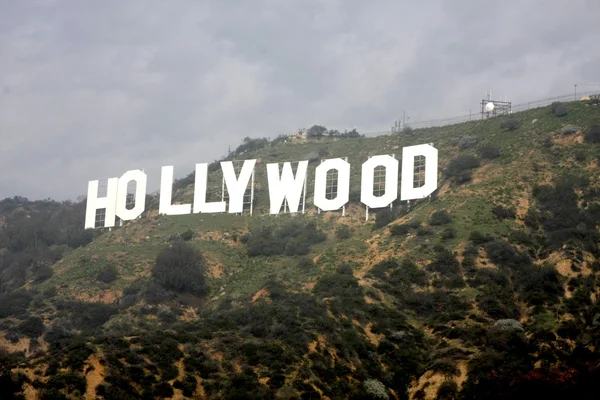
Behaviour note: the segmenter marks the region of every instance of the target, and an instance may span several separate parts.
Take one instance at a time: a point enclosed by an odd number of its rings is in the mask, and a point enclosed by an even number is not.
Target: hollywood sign
[[[159,214],[166,215],[182,215],[194,213],[243,213],[244,196],[254,172],[257,159],[244,160],[241,170],[237,176],[232,161],[220,163],[224,184],[229,195],[228,201],[206,202],[208,171],[208,163],[196,164],[193,204],[172,204],[173,166],[163,166],[161,174]],[[85,224],[86,229],[96,227],[96,212],[101,209],[105,209],[104,227],[115,227],[116,217],[124,221],[133,220],[139,217],[145,210],[147,176],[142,170],[131,170],[124,173],[121,177],[108,179],[105,197],[98,197],[99,180],[89,181],[88,188]],[[438,151],[432,145],[424,144],[402,148],[402,169],[400,197],[402,201],[425,198],[437,189]],[[378,155],[370,158],[362,164],[361,179],[361,202],[368,208],[376,209],[390,206],[398,197],[399,160],[389,155]],[[299,161],[295,176],[290,162],[284,162],[281,173],[277,162],[266,164],[271,214],[279,214],[284,203],[290,213],[297,213],[302,199],[303,209],[306,190],[306,178],[309,160]],[[315,170],[314,198],[313,203],[320,211],[336,211],[344,208],[349,200],[350,178],[350,164],[342,158],[325,159]],[[425,183],[417,188],[414,184],[415,160],[419,155],[425,158]],[[337,192],[335,198],[328,199],[326,195],[327,173],[332,170],[337,170]],[[374,176],[376,167],[383,167],[385,170],[384,193],[378,196],[374,194]],[[134,204],[132,208],[127,208],[128,188],[131,182],[135,182]]]

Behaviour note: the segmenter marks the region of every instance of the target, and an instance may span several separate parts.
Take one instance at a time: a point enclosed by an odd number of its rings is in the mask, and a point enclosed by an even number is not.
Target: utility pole
[[[574,99],[576,102],[577,98],[577,84],[574,84],[574,95],[575,97]]]

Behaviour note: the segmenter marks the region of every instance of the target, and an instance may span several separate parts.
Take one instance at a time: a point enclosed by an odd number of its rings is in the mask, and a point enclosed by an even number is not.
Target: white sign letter
[[[279,171],[279,167],[278,163],[267,164],[267,170],[269,190],[270,200],[270,214],[278,214],[285,198],[287,200],[290,212],[294,213],[298,211],[300,199],[304,185],[308,165],[308,161],[300,161],[298,165],[296,177],[294,177],[290,161],[283,164],[283,170],[280,179]]]
[[[160,191],[159,214],[172,215],[182,215],[191,213],[191,204],[173,205],[172,202],[173,168],[173,166],[163,166],[161,173],[161,187]]]
[[[106,197],[98,198],[98,192],[99,180],[89,181],[88,188],[85,224],[85,229],[95,228],[96,212],[99,209],[106,209],[104,223],[104,227],[114,227],[116,215],[116,202],[117,196],[118,178],[109,178],[107,185],[107,193]]]
[[[361,189],[361,202],[371,208],[381,208],[389,206],[398,197],[398,172],[399,164],[398,160],[388,155],[380,155],[369,158],[362,166]],[[385,190],[383,195],[379,196],[374,196],[374,171],[377,166],[385,166]]]
[[[350,171],[350,164],[341,158],[329,159],[323,162],[316,168],[315,173],[314,205],[324,211],[334,211],[343,207],[349,201]],[[337,190],[336,197],[332,199],[326,199],[327,172],[333,169],[338,170],[337,183]]]
[[[229,213],[241,213],[243,210],[243,205],[244,195],[253,171],[256,160],[245,160],[238,179],[236,177],[232,162],[221,162],[221,166],[225,182],[229,196]]]
[[[226,208],[226,204],[224,201],[214,202],[206,202],[208,167],[208,163],[201,163],[197,164],[196,163],[194,197],[194,213],[212,213],[225,212]]]
[[[408,200],[425,198],[437,189],[438,165],[438,150],[429,144],[403,147],[402,166],[401,193],[401,200]],[[425,156],[425,184],[417,188],[414,187],[414,158],[417,156]]]
[[[133,170],[125,173],[119,178],[118,185],[117,194],[116,215],[121,219],[125,221],[133,220],[141,215],[145,208],[147,177],[145,173],[140,170]],[[127,199],[128,193],[127,194],[128,184],[132,181],[136,181],[135,202],[134,207],[130,210],[126,208]]]

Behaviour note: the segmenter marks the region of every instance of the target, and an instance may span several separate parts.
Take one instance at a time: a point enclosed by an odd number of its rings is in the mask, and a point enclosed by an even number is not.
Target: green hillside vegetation
[[[436,128],[418,129],[368,139],[354,132],[342,136],[317,127],[307,142],[281,137],[272,140],[247,138],[227,159],[256,159],[254,215],[205,214],[158,216],[158,199],[149,195],[145,215],[111,230],[83,230],[85,202],[30,201],[21,197],[0,201],[0,398],[103,399],[467,399],[596,398],[594,382],[600,377],[600,307],[597,302],[600,267],[600,167],[600,109],[594,100],[558,104],[505,116]],[[430,198],[409,203],[396,201],[391,209],[371,210],[368,222],[360,198],[360,166],[370,155],[393,154],[400,159],[403,146],[431,143],[439,150],[439,186]],[[303,160],[315,153],[320,156],[309,164],[306,213],[270,215],[265,163]],[[314,172],[320,158],[348,157],[351,167],[351,198],[343,218],[340,212],[318,213],[313,204]],[[192,203],[194,173],[174,184],[174,202]],[[221,174],[217,161],[209,167],[210,200],[221,200]]]

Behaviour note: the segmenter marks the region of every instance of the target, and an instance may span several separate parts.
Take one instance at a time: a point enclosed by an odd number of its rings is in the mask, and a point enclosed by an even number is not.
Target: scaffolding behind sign
[[[250,179],[243,196],[243,212],[249,212],[250,215],[252,215],[253,209],[254,187],[254,182],[255,174],[253,169]],[[239,177],[245,161],[243,160],[235,160],[232,161],[236,178]],[[224,177],[222,177],[222,191],[221,200],[228,202],[229,200],[229,195],[225,181]]]
[[[375,167],[374,171],[373,188],[372,186],[373,193],[376,197],[380,197],[385,194],[386,178],[386,168],[382,165]],[[366,207],[365,216],[365,220],[368,220],[369,216],[369,206],[364,206]],[[389,203],[390,211],[393,207],[393,203]],[[395,158],[395,154],[390,154],[391,157]],[[370,160],[371,156],[368,157]]]
[[[335,199],[338,195],[338,189],[339,173],[337,169],[334,168],[327,171],[326,179],[325,198],[329,200]],[[342,208],[342,216],[345,216],[345,204]],[[321,213],[321,209],[317,208],[318,215]],[[347,157],[343,157],[342,159],[347,162],[348,161]],[[321,164],[327,160],[322,159]]]
[[[106,216],[106,208],[101,208],[96,210],[95,219],[95,229],[100,228],[104,228],[105,224]],[[98,191],[97,195],[99,199],[107,196],[108,183],[108,179],[101,179],[98,183]]]

